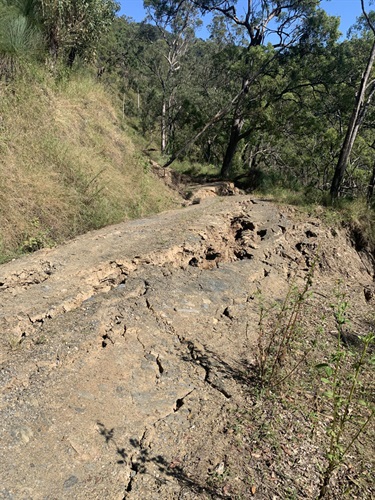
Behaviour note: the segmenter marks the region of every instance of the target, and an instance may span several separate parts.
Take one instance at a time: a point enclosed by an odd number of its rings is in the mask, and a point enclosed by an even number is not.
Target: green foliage
[[[26,235],[21,245],[20,250],[23,253],[33,252],[42,248],[46,247],[50,247],[54,245],[53,241],[49,235],[47,230],[41,227],[40,219],[36,218],[31,220],[29,226],[29,230]]]
[[[366,392],[362,391],[363,387],[362,373],[367,369],[370,361],[369,351],[374,344],[375,336],[372,331],[360,339],[361,346],[358,352],[354,352],[344,344],[348,334],[344,327],[348,325],[347,312],[349,304],[346,295],[337,293],[337,304],[332,305],[337,331],[337,346],[335,351],[331,356],[328,363],[321,363],[316,366],[324,375],[321,379],[325,387],[323,397],[328,401],[330,410],[330,422],[326,428],[329,445],[326,451],[327,466],[323,475],[319,498],[324,498],[328,493],[330,481],[335,470],[342,464],[352,447],[360,438],[374,416],[375,408],[372,402],[366,398]]]
[[[275,47],[267,37],[267,29],[260,38],[253,38],[240,15],[233,19],[235,2],[182,2],[154,0],[146,2],[149,14],[148,23],[135,23],[125,17],[115,18],[116,4],[111,0],[73,1],[1,0],[0,6],[0,77],[9,82],[22,76],[26,81],[33,72],[43,87],[36,60],[48,61],[57,86],[68,87],[71,78],[88,71],[89,61],[95,59],[100,81],[118,97],[119,111],[131,122],[134,134],[141,132],[149,149],[160,143],[163,161],[179,152],[190,140],[190,145],[179,156],[186,172],[216,175],[228,156],[229,174],[242,188],[274,195],[294,203],[320,203],[324,200],[332,178],[355,97],[355,93],[371,42],[369,30],[358,29],[352,39],[337,42],[337,19],[316,8],[317,1],[305,1],[289,7],[289,2],[264,2],[272,11],[278,3],[282,11],[274,15],[277,27],[287,22],[288,15],[293,22],[288,27],[291,42],[286,48]],[[375,163],[373,136],[374,106],[368,112],[353,150],[341,191],[342,198],[355,200],[366,196]],[[198,39],[195,35],[201,10],[214,13],[209,40]],[[368,215],[362,210],[357,224],[374,240],[373,212],[364,205]],[[253,1],[249,21],[252,26],[261,14]],[[224,5],[230,10],[222,13],[218,8]]]
[[[53,67],[58,61],[71,67],[77,55],[90,61],[94,56],[101,36],[106,32],[113,21],[119,5],[113,0],[81,0],[77,1],[67,0],[1,0],[0,5],[0,75],[9,78],[14,74],[15,67],[21,58],[34,58],[47,49],[50,55]]]
[[[43,45],[42,34],[39,26],[35,20],[36,1],[30,0],[21,0],[17,1],[5,0],[0,1],[0,78],[10,79],[14,76],[22,61],[26,59],[31,59],[36,57],[40,54]]]
[[[94,54],[101,36],[109,27],[113,21],[115,14],[119,7],[117,3],[113,0],[81,0],[77,1],[69,0],[42,0],[41,5],[40,18],[47,41],[48,49],[55,63],[61,57],[68,65],[72,65],[76,56],[79,55],[91,59]]]
[[[337,340],[330,339],[334,331],[327,329],[331,317],[324,317],[315,334],[311,331],[311,309],[305,307],[308,296],[303,293],[308,288],[309,272],[305,279],[305,286],[299,290],[292,284],[282,305],[267,306],[263,297],[259,296],[261,304],[260,333],[258,341],[258,351],[254,367],[258,377],[249,377],[251,388],[258,397],[259,405],[276,408],[282,415],[288,405],[288,420],[293,407],[298,422],[300,416],[308,414],[308,418],[301,421],[301,433],[298,438],[305,437],[306,443],[314,442],[314,450],[323,449],[324,462],[316,464],[320,470],[320,487],[315,498],[330,498],[338,492],[338,486],[343,480],[342,475],[331,485],[334,474],[347,460],[352,464],[359,462],[371,453],[372,424],[375,410],[373,398],[373,374],[375,337],[373,325],[362,334],[352,334],[348,317],[350,305],[348,297],[339,291],[334,292],[335,297],[331,308],[335,326]],[[277,417],[262,411],[263,415],[254,414],[256,407],[252,399],[248,426],[255,446],[267,439],[266,448],[279,446],[288,430],[275,422]],[[273,437],[265,428],[273,424],[279,432]],[[364,486],[359,482],[355,482],[360,496]],[[302,305],[299,314],[295,315],[300,300]],[[280,459],[286,460],[283,452]],[[329,301],[328,295],[321,295]],[[332,485],[335,493],[330,491]]]
[[[315,8],[317,2],[303,2],[294,10],[283,3],[278,21],[285,22],[288,16],[297,16],[292,27],[294,41],[284,50],[276,49],[263,38],[260,43],[246,42],[247,28],[239,21],[226,17],[215,2],[200,2],[195,5],[215,13],[211,27],[211,38],[205,41],[194,38],[193,32],[197,22],[191,2],[153,1],[147,3],[150,24],[136,24],[124,18],[116,20],[109,34],[101,41],[99,68],[105,69],[103,78],[112,85],[118,79],[125,113],[134,115],[134,124],[152,143],[160,142],[162,152],[173,157],[206,125],[219,110],[227,110],[190,144],[189,148],[180,155],[181,159],[201,163],[214,163],[218,168],[230,149],[229,171],[232,178],[240,178],[252,188],[286,187],[305,190],[318,200],[329,187],[342,142],[345,123],[349,117],[354,95],[353,82],[359,80],[358,56],[364,57],[365,49],[354,40],[337,43],[338,20]],[[364,128],[363,141],[356,145],[343,191],[346,195],[365,194],[373,162],[369,135]],[[244,82],[248,82],[245,93],[228,106]],[[254,10],[250,19],[255,22],[258,12]],[[233,2],[224,2],[227,7],[235,7]],[[270,9],[275,8],[275,2],[268,2]],[[171,52],[171,46],[184,50]],[[175,63],[178,71],[170,71]]]
[[[179,155],[182,161],[212,164],[226,172],[233,179],[239,178],[244,187],[266,191],[285,188],[305,191],[311,200],[319,200],[329,188],[355,97],[355,93],[371,42],[371,34],[364,23],[357,26],[351,39],[337,42],[338,20],[317,7],[318,1],[310,0],[296,3],[267,1],[263,4],[274,14],[275,30],[285,26],[279,42],[284,42],[287,31],[290,43],[281,49],[268,35],[268,27],[257,28],[263,14],[257,2],[249,4],[248,23],[234,2],[151,0],[145,3],[149,15],[147,23],[137,24],[124,17],[115,18],[117,4],[112,0],[58,0],[1,0],[0,5],[0,76],[8,81],[28,62],[48,57],[55,76],[60,82],[69,80],[71,65],[81,67],[94,59],[103,83],[121,97],[123,116],[131,117],[133,126],[153,145],[158,143],[163,154],[174,157],[190,141],[189,147]],[[372,134],[374,108],[370,106],[359,136],[354,146],[340,194],[346,197],[366,196],[375,161]],[[208,40],[198,39],[194,33],[200,22],[200,12],[212,12],[211,35]]]
[[[274,389],[291,377],[305,359],[313,346],[304,351],[299,360],[293,364],[291,363],[292,357],[291,355],[299,342],[302,331],[300,326],[300,322],[303,314],[303,309],[309,296],[313,281],[314,270],[317,263],[318,257],[316,256],[310,264],[310,268],[304,279],[304,283],[301,289],[293,282],[290,286],[288,292],[275,317],[272,317],[269,323],[269,329],[266,325],[266,316],[269,311],[264,305],[261,299],[257,358],[257,366],[259,379],[263,387]]]

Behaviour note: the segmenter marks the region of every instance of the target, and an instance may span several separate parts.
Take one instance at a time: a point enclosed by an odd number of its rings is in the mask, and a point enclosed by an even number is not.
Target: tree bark
[[[231,168],[233,159],[236,152],[238,144],[241,138],[240,136],[244,123],[244,119],[236,115],[233,120],[229,142],[227,147],[222,166],[221,171],[221,177],[228,178]]]
[[[166,120],[167,122],[166,111],[166,103],[164,98],[163,101],[162,105],[161,126],[161,153],[164,153],[166,149],[167,141],[167,127]]]
[[[358,92],[356,96],[355,105],[350,120],[344,141],[341,149],[339,158],[333,178],[330,191],[331,199],[333,200],[337,198],[345,173],[348,161],[357,135],[361,124],[365,116],[366,111],[375,90],[372,90],[366,104],[365,102],[366,92],[368,89],[368,83],[375,58],[375,41],[374,41],[365,71],[363,74]]]
[[[248,78],[242,80],[241,92],[238,100],[237,100],[233,115],[233,117],[229,140],[223,162],[221,170],[221,178],[228,178],[232,165],[233,160],[239,143],[242,138],[241,134],[245,121],[243,114],[241,112],[241,102],[245,99],[249,89],[250,82]],[[245,60],[248,62],[248,59]]]
[[[67,62],[67,66],[70,68],[72,68],[73,65],[76,57],[77,51],[76,47],[72,47],[69,52]]]

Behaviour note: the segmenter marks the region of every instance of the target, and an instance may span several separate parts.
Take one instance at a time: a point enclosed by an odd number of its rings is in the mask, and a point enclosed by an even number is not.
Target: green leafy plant
[[[33,252],[45,247],[54,245],[54,243],[50,237],[47,231],[42,229],[40,221],[38,218],[34,218],[31,222],[30,226],[30,230],[22,243],[21,248],[21,252]]]
[[[345,294],[338,294],[338,302],[333,307],[337,331],[337,346],[328,363],[317,364],[318,369],[323,371],[325,376],[321,378],[326,388],[323,397],[329,404],[330,414],[330,422],[326,429],[329,440],[329,445],[326,452],[326,456],[328,463],[323,475],[319,498],[323,498],[327,495],[330,481],[335,470],[342,464],[351,448],[365,431],[374,416],[374,407],[368,400],[363,398],[361,392],[367,393],[361,390],[363,383],[363,374],[369,365],[374,364],[374,360],[369,357],[370,347],[374,343],[375,335],[371,332],[361,338],[361,345],[359,352],[355,353],[343,343],[347,335],[344,328],[348,323],[347,315],[348,303]]]
[[[268,311],[261,300],[258,342],[256,364],[259,378],[263,387],[275,387],[279,385],[291,376],[306,358],[307,354],[312,349],[305,350],[297,362],[292,363],[292,354],[295,343],[301,335],[300,321],[303,314],[303,308],[310,294],[311,288],[313,284],[313,277],[318,257],[314,257],[308,272],[305,276],[303,286],[299,289],[294,279],[282,304],[276,316],[276,320],[272,322],[272,326],[268,329],[265,321]]]

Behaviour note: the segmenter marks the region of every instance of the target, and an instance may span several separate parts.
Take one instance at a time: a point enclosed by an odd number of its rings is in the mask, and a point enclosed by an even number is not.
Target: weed
[[[30,224],[30,233],[27,234],[21,246],[21,251],[26,253],[35,251],[45,247],[49,247],[54,245],[53,240],[49,236],[48,230],[42,229],[40,222],[38,218],[34,218]]]
[[[23,340],[22,336],[21,339],[14,336],[10,336],[8,339],[8,341],[9,347],[11,351],[15,351],[21,349],[22,345],[22,340]]]
[[[365,431],[374,415],[374,407],[368,400],[357,398],[361,395],[362,381],[361,375],[369,360],[369,348],[374,343],[375,335],[371,332],[362,338],[362,346],[357,354],[345,347],[343,341],[345,335],[344,326],[348,324],[347,316],[348,302],[346,296],[338,293],[338,301],[333,307],[337,331],[337,346],[328,363],[320,363],[317,368],[324,371],[325,376],[321,379],[327,388],[323,395],[329,404],[329,423],[326,429],[329,444],[326,454],[328,464],[324,472],[319,496],[320,500],[325,497],[328,491],[330,481],[335,470],[341,465],[351,449]]]
[[[276,387],[292,376],[292,375],[306,358],[308,352],[306,350],[298,361],[293,365],[291,365],[292,358],[291,354],[302,332],[300,322],[304,306],[309,295],[313,282],[313,276],[317,261],[317,256],[313,260],[309,270],[304,279],[304,284],[300,290],[294,280],[290,286],[288,292],[274,321],[269,331],[266,331],[265,322],[266,310],[261,300],[257,357],[256,360],[259,378],[261,382],[262,387]]]
[[[205,164],[183,160],[177,160],[173,165],[173,169],[178,172],[188,175],[197,179],[203,179],[216,178],[220,176],[220,169],[216,166],[209,164]],[[163,165],[165,158],[160,160]]]
[[[36,338],[35,343],[37,345],[42,345],[46,344],[48,340],[46,336],[42,335],[40,335],[40,336]]]

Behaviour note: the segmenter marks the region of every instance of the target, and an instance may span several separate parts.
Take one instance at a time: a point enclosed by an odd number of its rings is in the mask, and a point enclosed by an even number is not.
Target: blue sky
[[[338,16],[341,18],[340,30],[345,36],[347,31],[355,22],[357,16],[361,14],[360,0],[323,0],[321,4],[322,8],[326,10],[328,14]],[[118,3],[122,4],[120,14],[132,17],[135,21],[139,22],[143,20],[145,16],[145,13],[143,7],[143,0],[122,0]],[[241,12],[240,5],[246,0],[238,0],[238,12]],[[197,32],[198,36],[204,37],[204,32]],[[369,5],[369,0],[365,0],[365,4]]]

